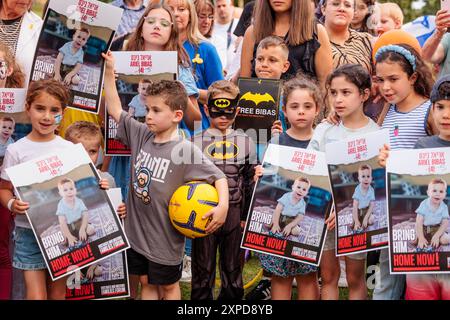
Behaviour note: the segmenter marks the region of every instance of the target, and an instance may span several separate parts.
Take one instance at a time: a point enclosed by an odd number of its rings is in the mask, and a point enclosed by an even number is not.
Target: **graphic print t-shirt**
[[[128,215],[125,221],[125,231],[133,249],[151,261],[165,265],[176,265],[181,264],[184,250],[184,236],[173,227],[170,221],[168,213],[168,206],[170,199],[177,188],[189,181],[200,180],[213,184],[218,179],[225,178],[224,174],[205,157],[200,150],[189,141],[182,138],[164,143],[154,143],[154,134],[148,130],[147,126],[128,116],[126,112],[122,112],[117,133],[117,138],[131,149],[131,185],[127,200],[127,209]],[[190,164],[191,155],[193,151],[197,163]]]

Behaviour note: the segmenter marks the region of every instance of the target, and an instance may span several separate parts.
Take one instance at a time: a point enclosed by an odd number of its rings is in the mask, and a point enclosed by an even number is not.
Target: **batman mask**
[[[228,119],[233,119],[236,113],[237,108],[237,104],[239,100],[239,96],[234,99],[223,98],[209,99],[208,102],[208,110],[211,118],[217,118],[221,116],[225,116]]]

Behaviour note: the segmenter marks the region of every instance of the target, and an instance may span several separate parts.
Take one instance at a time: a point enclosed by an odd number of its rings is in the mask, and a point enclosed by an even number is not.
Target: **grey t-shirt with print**
[[[203,155],[201,151],[189,141],[181,138],[177,140],[164,143],[154,143],[154,133],[149,131],[146,125],[135,120],[126,113],[122,111],[116,138],[128,146],[131,150],[131,184],[127,200],[127,217],[125,221],[125,230],[132,249],[141,254],[151,261],[165,265],[177,265],[181,264],[184,251],[184,236],[173,227],[169,219],[168,210],[169,201],[176,189],[185,183],[194,180],[202,180],[212,184],[218,179],[225,178],[224,174]],[[190,165],[191,152],[195,153],[194,159],[198,160]],[[184,151],[186,156],[182,157]]]

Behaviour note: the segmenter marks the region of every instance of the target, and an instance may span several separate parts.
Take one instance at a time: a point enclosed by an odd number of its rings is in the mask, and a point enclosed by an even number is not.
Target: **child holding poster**
[[[375,55],[376,65],[376,77],[381,94],[388,103],[380,116],[378,123],[384,129],[389,129],[390,145],[384,147],[388,150],[413,149],[418,140],[433,134],[437,131],[433,116],[437,108],[432,108],[429,98],[432,85],[432,73],[421,57],[412,47],[403,44],[385,46],[379,49]],[[405,280],[403,275],[391,275],[389,271],[389,254],[387,249],[382,249],[380,254],[381,284],[375,288],[373,296],[374,300],[399,300],[403,292]]]
[[[358,137],[359,135],[379,130],[379,126],[364,114],[363,108],[370,95],[371,77],[363,67],[354,64],[348,64],[340,67],[331,74],[326,83],[332,106],[340,118],[340,122],[336,125],[328,123],[322,123],[317,126],[308,148],[324,152],[328,143],[351,137]],[[335,237],[335,212],[333,211],[327,221],[329,231],[325,243],[324,250],[320,266],[322,279],[322,299],[332,299],[336,300],[339,298],[338,283],[340,272],[339,260],[336,256],[335,251],[336,242]],[[347,279],[349,290],[349,299],[367,299],[367,294],[365,275],[365,265],[367,253],[357,253],[345,257]]]
[[[416,143],[414,149],[422,149],[450,147],[450,128],[448,124],[450,120],[450,75],[446,75],[438,80],[434,85],[431,91],[430,100],[432,104],[434,123],[439,133],[438,135],[429,136],[420,138]],[[408,300],[450,300],[450,276],[447,274],[408,274],[406,278],[406,291],[405,298]],[[389,154],[389,149],[386,145],[385,148],[380,150],[379,161],[380,165],[385,165]]]
[[[275,123],[272,129],[274,136],[269,143],[306,149],[313,134],[313,127],[314,121],[320,111],[323,100],[320,90],[317,84],[305,78],[293,78],[283,85],[282,111],[291,126],[288,130],[282,133],[281,123]],[[260,282],[254,292],[250,297],[256,300],[268,289],[271,289],[271,298],[274,300],[291,300],[292,286],[294,277],[298,285],[298,292],[297,296],[299,300],[314,300],[319,299],[319,287],[317,279],[317,268],[307,264],[266,254],[258,254],[264,272],[271,274],[271,282],[267,279]],[[263,169],[260,165],[255,168],[255,178],[263,176]],[[276,68],[272,66],[269,68]]]
[[[444,200],[447,194],[447,184],[443,179],[435,178],[429,182],[427,192],[428,198],[422,201],[416,211],[417,215],[416,222],[416,232],[417,236],[415,242],[419,250],[429,248],[430,246],[437,249],[440,245],[445,245],[450,243],[450,239],[448,234],[446,231],[449,224],[449,217],[448,207],[443,200]]]
[[[107,111],[119,125],[117,138],[131,148],[132,177],[126,206],[130,212],[129,216],[125,221],[125,228],[132,247],[126,252],[131,274],[138,278],[142,287],[141,294],[142,300],[179,300],[181,296],[179,282],[181,274],[185,237],[174,229],[168,217],[168,207],[171,196],[184,182],[204,180],[214,185],[218,192],[219,204],[203,216],[203,219],[212,218],[205,231],[209,234],[214,232],[222,226],[226,219],[228,208],[228,185],[224,174],[211,163],[198,148],[192,146],[191,142],[181,137],[177,128],[187,107],[188,99],[186,91],[180,82],[164,80],[151,84],[147,91],[146,104],[148,108],[145,124],[140,123],[123,111],[115,83],[114,68],[114,59],[112,53],[102,54],[106,61],[105,92]],[[152,179],[146,190],[148,197],[143,197],[138,182],[143,173]],[[188,152],[188,157],[173,157],[178,151]],[[191,156],[200,161],[191,162]]]
[[[374,222],[374,218],[372,213],[375,199],[375,191],[371,185],[372,181],[372,169],[369,165],[365,164],[359,167],[358,172],[358,177],[359,183],[355,189],[353,196],[353,205],[352,209],[353,213],[353,230],[356,232],[362,231]]]
[[[79,84],[80,78],[78,74],[84,61],[84,55],[83,46],[85,46],[90,36],[90,31],[86,28],[78,28],[73,35],[73,41],[68,42],[61,47],[58,51],[59,51],[58,55],[56,59],[54,69],[55,71],[54,80],[61,81],[67,86]]]
[[[47,289],[48,281],[45,262],[35,236],[24,212],[29,208],[29,204],[19,200],[14,196],[13,187],[5,171],[6,168],[22,163],[37,157],[42,154],[69,147],[71,143],[55,135],[55,131],[61,119],[63,111],[69,101],[69,94],[66,88],[59,82],[52,80],[44,80],[35,82],[30,85],[26,100],[26,111],[32,123],[32,131],[27,136],[8,146],[5,156],[1,174],[0,189],[0,199],[1,205],[10,210],[15,216],[15,246],[13,260],[13,266],[18,269],[24,270],[24,277],[26,288],[26,300],[65,299],[65,278],[53,282],[48,291]]]

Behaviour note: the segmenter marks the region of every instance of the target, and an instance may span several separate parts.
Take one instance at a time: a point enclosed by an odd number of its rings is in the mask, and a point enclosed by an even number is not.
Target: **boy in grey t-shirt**
[[[215,185],[219,195],[219,205],[203,216],[203,219],[212,218],[205,231],[209,234],[215,232],[225,221],[228,209],[228,187],[225,175],[204,156],[201,150],[179,135],[177,127],[182,118],[188,102],[187,92],[179,81],[162,81],[151,84],[147,90],[146,103],[148,110],[145,124],[140,123],[123,111],[115,85],[114,68],[112,53],[102,54],[106,61],[105,84],[105,95],[108,112],[119,125],[117,137],[131,149],[132,178],[127,203],[128,216],[125,222],[125,228],[131,247],[127,254],[130,275],[138,276],[142,286],[141,295],[142,299],[152,299],[179,300],[181,296],[179,285],[184,249],[184,236],[174,229],[168,217],[168,206],[170,198],[176,189],[185,183],[194,180],[202,180]]]

